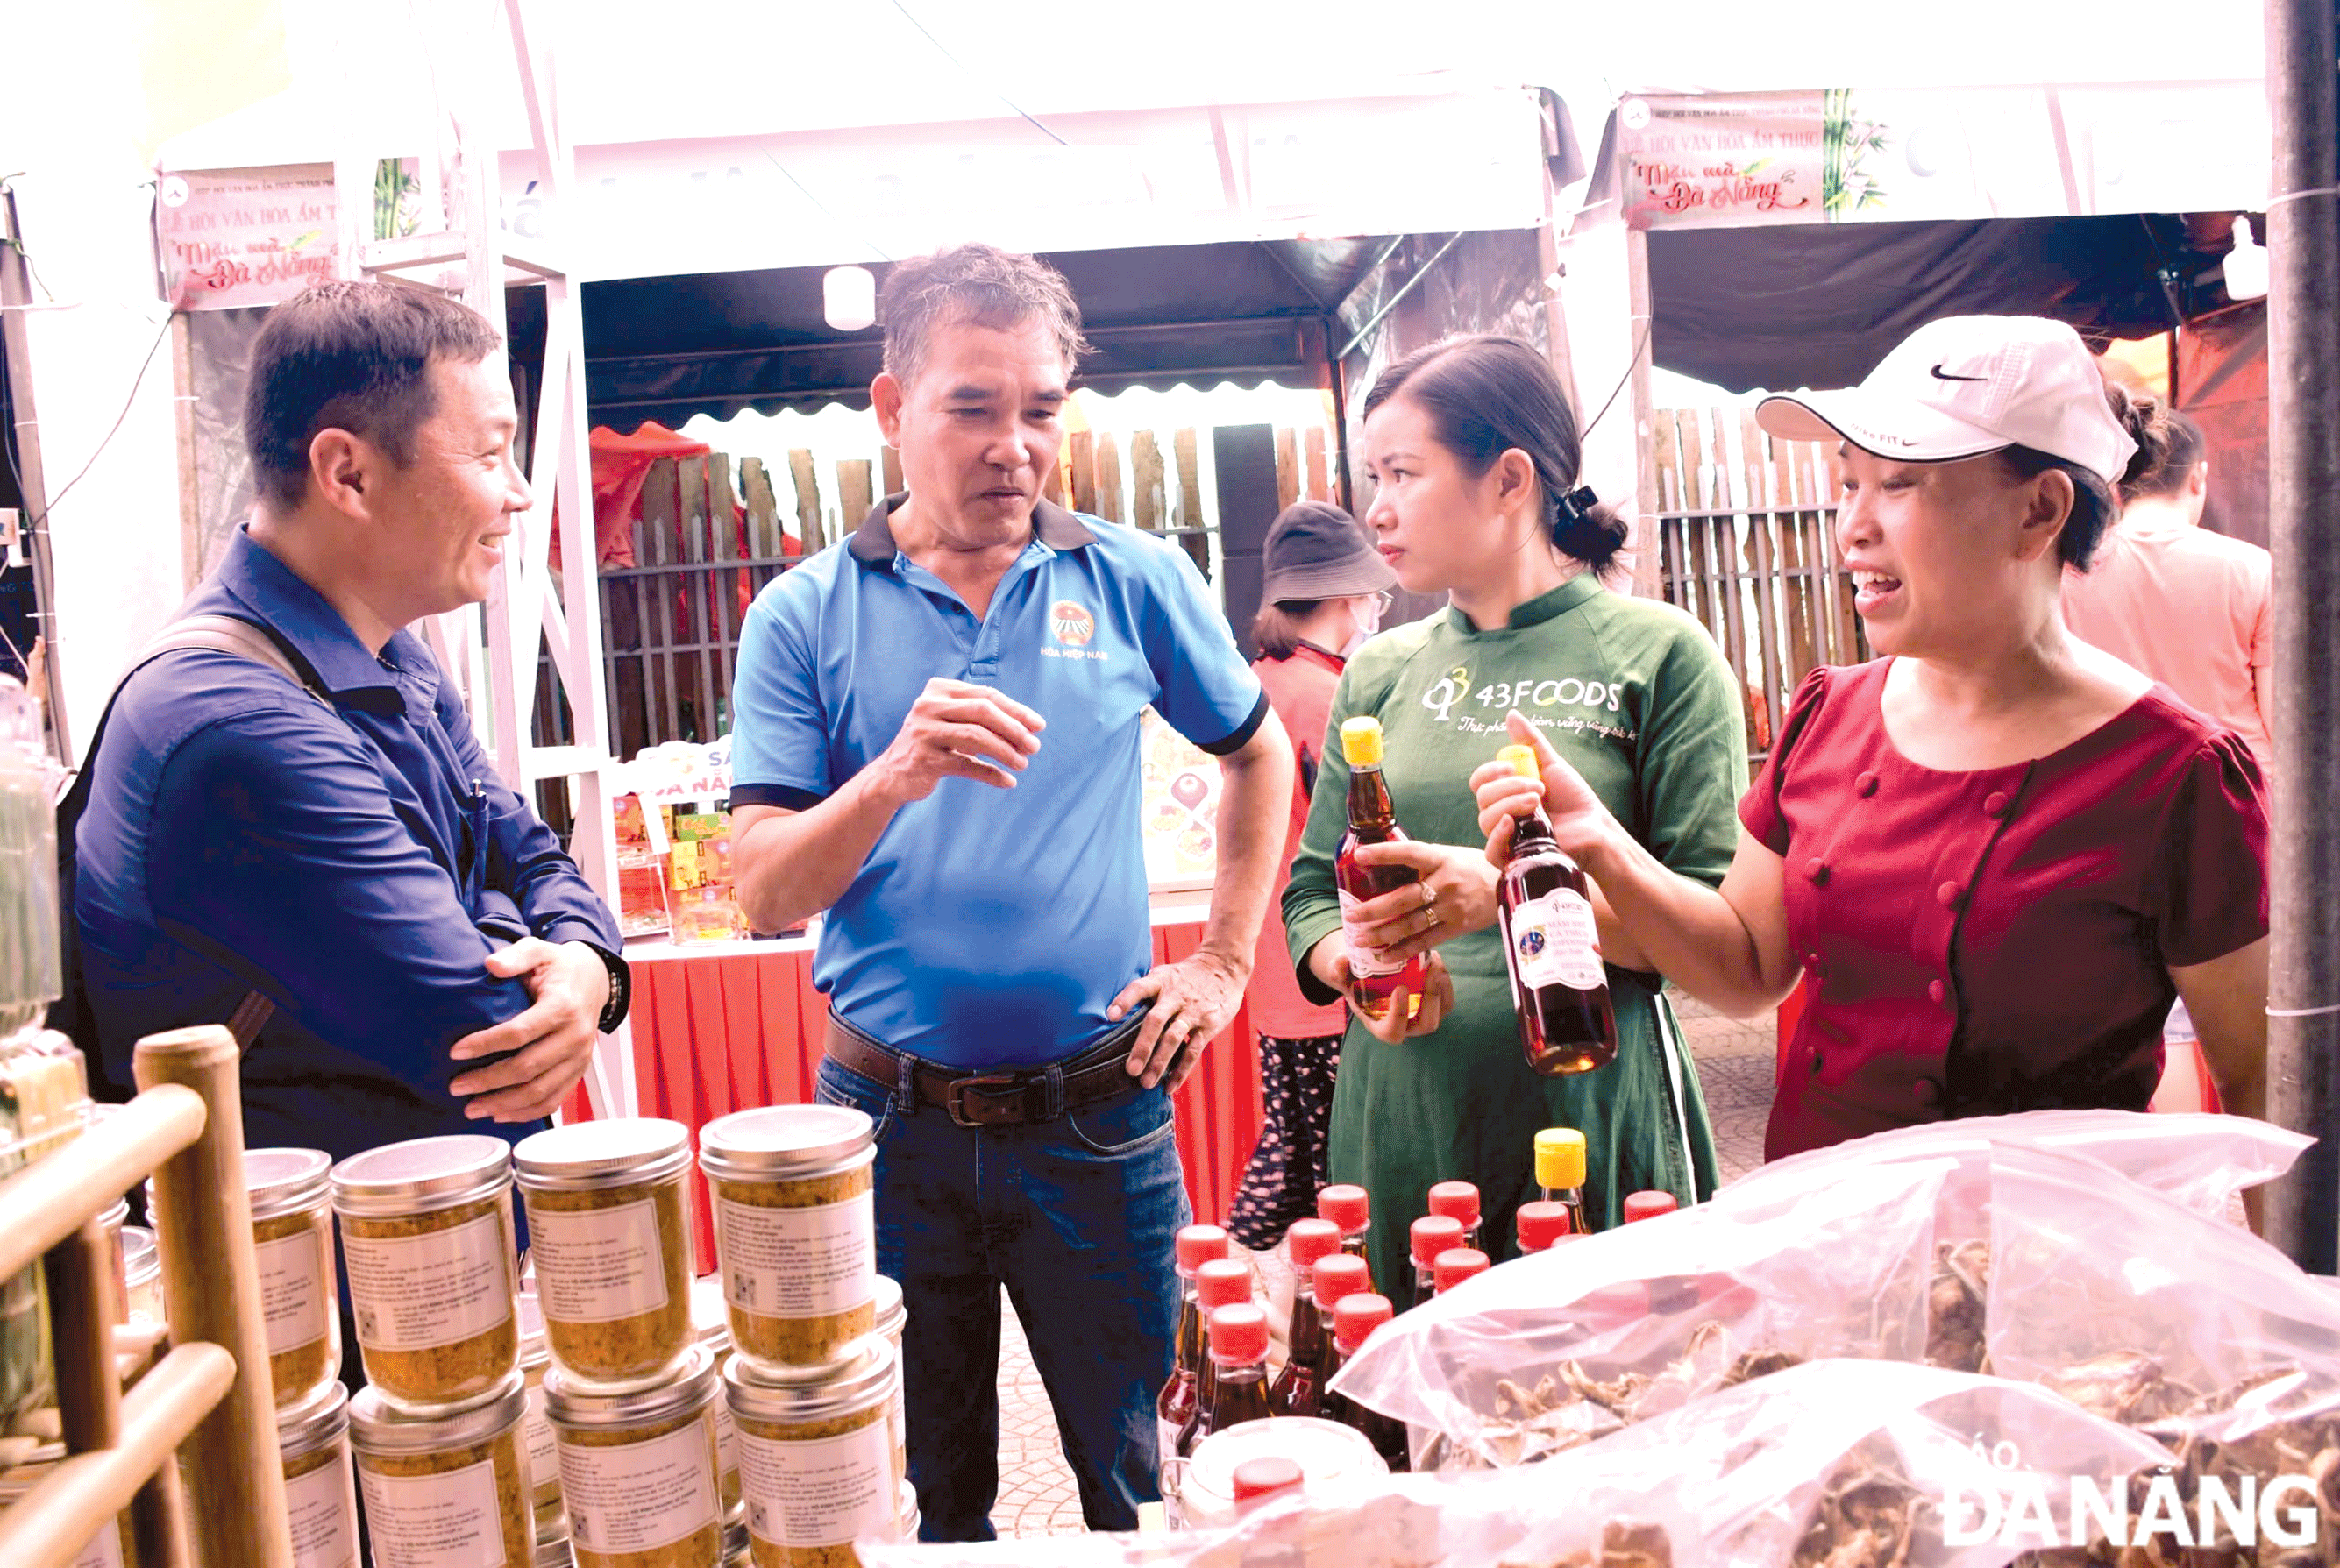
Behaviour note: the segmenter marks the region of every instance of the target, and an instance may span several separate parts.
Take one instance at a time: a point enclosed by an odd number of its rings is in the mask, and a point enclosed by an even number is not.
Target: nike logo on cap
[[[1950,381],[1980,383],[1988,381],[1988,377],[1957,375],[1947,372],[1942,364],[1938,362],[1931,368],[1931,375],[1937,379]]]

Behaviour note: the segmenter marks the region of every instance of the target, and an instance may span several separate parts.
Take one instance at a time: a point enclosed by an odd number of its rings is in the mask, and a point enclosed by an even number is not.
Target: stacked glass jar
[[[739,1111],[711,1122],[700,1131],[700,1166],[709,1179],[720,1278],[732,1353],[722,1372],[746,1503],[749,1558],[756,1568],[851,1568],[856,1539],[898,1539],[905,1522],[899,1422],[899,1322],[879,1323],[879,1283],[875,1267],[873,1126],[868,1115],[847,1107],[792,1105]],[[897,1319],[900,1292],[893,1289],[888,1317]]]

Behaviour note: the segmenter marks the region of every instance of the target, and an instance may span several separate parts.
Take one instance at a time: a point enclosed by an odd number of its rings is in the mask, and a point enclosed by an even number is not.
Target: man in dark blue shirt
[[[531,499],[512,449],[517,423],[501,344],[484,318],[436,294],[384,283],[324,283],[275,309],[254,344],[245,421],[259,496],[251,519],[182,614],[228,615],[264,629],[311,689],[254,661],[203,648],[164,653],[125,681],[92,757],[90,798],[78,827],[75,900],[84,974],[106,1079],[125,1084],[134,1041],[162,1029],[226,1021],[253,990],[276,1005],[243,1063],[246,1143],[319,1148],[336,1156],[419,1136],[486,1129],[515,1140],[538,1128],[584,1072],[597,1035],[622,1019],[626,980],[613,914],[525,802],[499,780],[432,656],[406,625],[485,597],[504,540]]]

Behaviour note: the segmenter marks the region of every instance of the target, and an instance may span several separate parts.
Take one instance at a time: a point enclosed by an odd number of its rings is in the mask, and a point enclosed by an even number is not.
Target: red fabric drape
[[[635,566],[630,530],[639,515],[640,493],[650,465],[661,458],[705,457],[711,449],[706,443],[687,438],[653,422],[646,422],[629,436],[606,427],[593,427],[589,437],[599,564],[603,567]],[[558,536],[553,539],[553,560],[558,563]]]

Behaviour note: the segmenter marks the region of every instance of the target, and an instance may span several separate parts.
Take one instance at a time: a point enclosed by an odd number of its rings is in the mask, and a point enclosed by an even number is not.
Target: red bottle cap
[[[1268,1322],[1264,1309],[1248,1301],[1217,1307],[1210,1314],[1208,1333],[1210,1352],[1215,1361],[1233,1364],[1264,1361],[1270,1342]]]
[[[1348,1296],[1371,1290],[1370,1270],[1364,1258],[1344,1253],[1334,1253],[1314,1265],[1312,1284],[1320,1316],[1328,1312]]]
[[[1519,1246],[1523,1252],[1543,1250],[1572,1234],[1572,1217],[1566,1203],[1550,1200],[1535,1200],[1522,1205],[1516,1212],[1516,1228]]]
[[[1341,1252],[1342,1235],[1339,1226],[1324,1218],[1304,1218],[1293,1223],[1287,1233],[1290,1256],[1294,1267],[1314,1267],[1319,1260]]]
[[[1319,1216],[1335,1224],[1344,1235],[1367,1228],[1370,1222],[1370,1198],[1363,1187],[1344,1184],[1326,1187],[1319,1192],[1317,1206]]]
[[[1343,1297],[1335,1308],[1334,1328],[1336,1344],[1344,1353],[1351,1353],[1359,1348],[1375,1329],[1392,1320],[1394,1311],[1390,1301],[1383,1296],[1367,1291],[1354,1293]]]
[[[1624,1222],[1631,1223],[1674,1212],[1679,1205],[1672,1193],[1655,1190],[1643,1190],[1630,1194],[1623,1200],[1622,1208]]]
[[[1249,1265],[1242,1260],[1221,1258],[1204,1263],[1196,1270],[1199,1305],[1206,1312],[1215,1308],[1251,1302],[1253,1296],[1253,1277]]]
[[[1479,1191],[1473,1184],[1460,1180],[1434,1184],[1428,1192],[1428,1212],[1434,1216],[1445,1216],[1456,1218],[1466,1228],[1478,1223],[1481,1218],[1481,1202]]]
[[[1304,1482],[1304,1473],[1299,1464],[1290,1458],[1279,1455],[1264,1455],[1248,1459],[1236,1466],[1231,1474],[1231,1486],[1234,1501],[1241,1503],[1300,1487]]]
[[[1475,1248],[1455,1247],[1440,1253],[1433,1261],[1433,1277],[1436,1289],[1442,1293],[1488,1269],[1492,1264],[1486,1254]]]
[[[1181,1272],[1193,1275],[1204,1263],[1226,1257],[1229,1242],[1228,1233],[1222,1228],[1215,1225],[1198,1224],[1186,1227],[1178,1231],[1175,1239],[1176,1266]]]
[[[1424,1267],[1432,1267],[1438,1253],[1462,1246],[1463,1226],[1461,1221],[1450,1216],[1432,1214],[1414,1220],[1410,1229],[1411,1253],[1416,1264]]]

